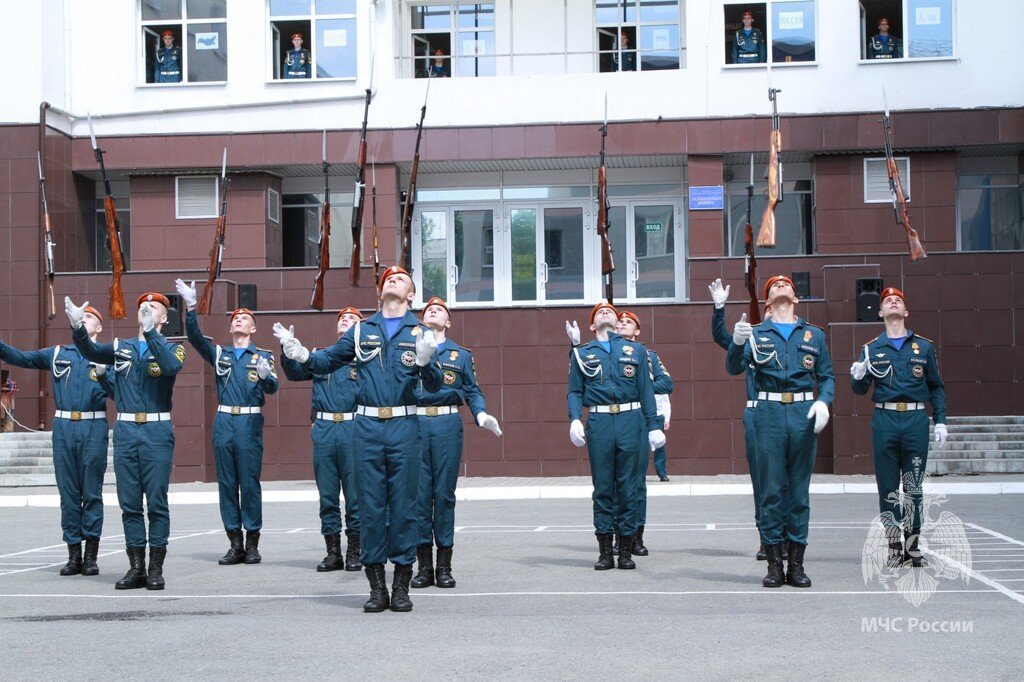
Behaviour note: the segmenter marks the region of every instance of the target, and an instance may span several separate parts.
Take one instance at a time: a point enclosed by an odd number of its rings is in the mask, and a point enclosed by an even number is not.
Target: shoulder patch
[[[936,343],[935,342],[928,338],[920,335],[915,332],[914,335],[917,338],[928,342],[934,345]]]
[[[179,344],[176,348],[174,352],[175,357],[181,362],[185,362],[186,352],[183,346]]]
[[[807,326],[812,327],[821,331],[824,333],[824,328],[820,326],[810,323],[805,320],[804,319],[804,324]]]

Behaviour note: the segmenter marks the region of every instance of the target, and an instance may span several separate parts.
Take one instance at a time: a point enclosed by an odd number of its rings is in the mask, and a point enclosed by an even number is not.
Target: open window
[[[270,0],[270,21],[271,79],[278,80],[355,79],[357,74],[356,0]]]
[[[816,61],[816,10],[817,0],[769,0],[761,3],[729,2],[724,6],[725,52],[725,64],[730,65],[741,65],[805,63]]]
[[[143,83],[169,84],[223,82],[227,80],[227,41],[226,0],[141,0],[140,9]]]
[[[595,0],[595,24],[598,61],[597,67],[600,72],[668,70],[681,68],[681,15],[680,3],[675,0]]]
[[[413,61],[412,73],[415,78],[494,76],[496,71],[494,2],[452,5],[418,4],[410,6],[411,18],[409,38]]]
[[[860,7],[860,59],[872,62],[911,59],[948,58],[954,56],[953,28],[954,14],[954,0],[860,0]]]

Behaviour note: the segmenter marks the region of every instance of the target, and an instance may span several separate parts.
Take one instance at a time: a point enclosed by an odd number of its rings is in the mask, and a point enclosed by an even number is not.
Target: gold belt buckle
[[[70,419],[73,421],[78,421],[82,419],[82,413],[79,411],[71,411]]]
[[[390,407],[382,407],[378,409],[378,418],[383,419],[389,419],[393,417],[392,408]]]
[[[241,407],[239,406],[232,406],[231,409],[231,414],[234,415],[240,415],[241,413]]]
[[[794,401],[794,393],[790,392],[785,392],[781,394],[781,402],[784,404],[792,404]]]
[[[614,415],[620,413],[620,405],[617,404],[609,406],[609,413]]]
[[[147,413],[143,413],[135,413],[135,424],[143,424],[147,423],[148,419]]]
[[[439,412],[437,406],[427,406],[426,409],[426,416],[430,417],[434,417],[438,416]]]
[[[904,412],[908,410],[908,403],[904,402],[897,402],[896,405],[896,411],[899,412]]]
[[[343,422],[344,420],[344,413],[333,413],[332,418],[334,422]]]

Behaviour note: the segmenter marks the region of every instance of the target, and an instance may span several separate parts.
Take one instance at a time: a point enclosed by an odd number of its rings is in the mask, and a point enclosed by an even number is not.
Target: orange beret
[[[248,308],[240,307],[233,311],[230,316],[229,322],[233,321],[235,317],[241,314],[246,314],[253,318],[255,317],[252,311]]]
[[[161,35],[164,36],[169,36],[174,37],[174,35],[173,31],[169,30],[164,30]]]
[[[450,317],[450,310],[445,301],[441,297],[435,296],[427,301],[423,309],[423,315],[425,315],[427,309],[432,306],[439,306],[443,308]]]
[[[301,40],[303,40],[303,35],[300,33],[295,33],[291,36],[291,40],[293,40],[297,38]]]
[[[640,330],[641,326],[638,316],[634,313],[630,311],[621,311],[618,316],[620,320],[623,318],[627,318],[633,321],[636,325],[638,331]]]
[[[769,278],[766,283],[763,289],[762,296],[767,302],[768,298],[769,292],[774,283],[780,281],[785,281],[795,290],[795,286],[790,277],[783,275],[776,275]]]
[[[907,303],[906,299],[902,291],[894,287],[887,287],[882,291],[881,296],[881,300],[885,300],[888,296],[896,296],[900,298],[904,303],[905,306]]]
[[[399,265],[395,265],[386,269],[381,275],[378,285],[378,290],[381,291],[384,283],[390,276],[397,274],[402,274],[409,278],[413,283],[413,289],[415,292],[415,283],[409,272]]]
[[[590,324],[593,325],[597,312],[603,308],[610,308],[614,313],[617,320],[619,316],[617,309],[610,303],[606,300],[602,299],[593,307],[590,316]]]
[[[343,315],[347,314],[351,314],[357,316],[360,320],[364,319],[362,314],[357,308],[349,306],[342,309],[338,312],[336,319],[340,319]]]
[[[137,300],[137,306],[141,306],[143,303],[150,302],[156,302],[162,304],[165,308],[169,309],[172,307],[169,299],[163,294],[155,292],[145,292]]]
[[[89,313],[93,315],[99,319],[102,324],[103,321],[103,317],[101,313],[95,308],[91,306],[85,306],[84,311]]]
[[[749,15],[749,16],[753,17],[753,15],[752,11],[748,9],[743,11],[742,16],[744,17]]]

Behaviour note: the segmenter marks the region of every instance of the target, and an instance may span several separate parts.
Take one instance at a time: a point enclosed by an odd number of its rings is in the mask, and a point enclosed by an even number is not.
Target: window
[[[1018,172],[1016,157],[962,159],[959,165],[957,198],[959,219],[959,249],[965,251],[1024,250],[1024,176]]]
[[[874,62],[898,59],[947,58],[953,56],[953,0],[862,0],[860,5],[861,31],[861,59]]]
[[[227,81],[227,45],[226,0],[141,0],[142,67],[145,75],[141,80],[147,83],[168,84],[222,82]]]
[[[267,193],[267,216],[268,220],[279,224],[281,219],[281,213],[280,194],[275,190],[271,188],[268,188]]]
[[[282,254],[282,263],[284,267],[316,266],[319,255],[319,242],[323,197],[322,192],[317,194],[284,194],[281,214],[283,243]],[[352,241],[350,228],[353,198],[353,193],[337,193],[331,192],[331,203],[330,267],[346,267],[350,264]]]
[[[755,255],[804,255],[813,253],[813,192],[811,180],[783,180],[783,200],[775,208],[777,230],[775,248],[762,248],[755,247]],[[747,221],[747,180],[726,183],[729,210],[726,216],[727,256],[734,257],[745,254],[745,228]],[[761,217],[767,204],[767,180],[755,175],[754,191],[751,203],[750,221],[753,226],[756,239]],[[733,169],[737,178],[748,178],[749,166],[737,166]],[[786,166],[791,173],[797,170],[794,163]]]
[[[176,219],[217,218],[218,214],[219,189],[217,176],[188,177],[176,177],[176,191]]]
[[[357,76],[357,59],[356,0],[269,0],[270,12],[271,77],[276,80],[353,79]]]
[[[893,201],[892,191],[889,182],[887,161],[885,157],[864,159],[864,203],[889,203]],[[909,157],[894,157],[902,186],[907,202],[911,200],[910,166]]]
[[[97,181],[95,191],[94,216],[89,242],[92,253],[93,268],[97,271],[110,271],[112,264],[109,249],[107,245],[108,237],[104,203],[105,193],[104,183]],[[130,270],[131,251],[130,183],[126,181],[111,181],[111,191],[115,201],[117,219],[120,233],[120,239],[126,270]],[[91,224],[87,220],[86,225]]]
[[[595,21],[598,52],[598,68],[601,72],[680,69],[681,65],[680,21],[681,15],[678,0],[595,0]]]
[[[494,3],[442,5],[411,5],[411,48],[414,59],[414,78],[440,77],[475,77],[496,75]]]
[[[724,6],[726,65],[744,65],[768,63],[779,64],[816,62],[816,0],[771,0],[764,3],[729,3]]]

